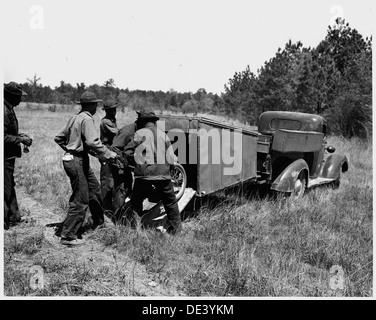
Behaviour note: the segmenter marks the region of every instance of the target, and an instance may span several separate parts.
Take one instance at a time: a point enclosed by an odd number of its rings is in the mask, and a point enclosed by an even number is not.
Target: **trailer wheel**
[[[171,179],[177,200],[181,198],[184,193],[187,183],[187,176],[185,170],[181,164],[177,164],[173,166],[172,167],[170,171],[171,177]]]

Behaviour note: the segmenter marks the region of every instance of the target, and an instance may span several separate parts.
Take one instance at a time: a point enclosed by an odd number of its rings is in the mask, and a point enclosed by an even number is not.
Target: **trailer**
[[[259,135],[256,131],[241,127],[234,126],[218,121],[199,116],[171,115],[158,115],[160,119],[156,125],[169,136],[179,163],[171,171],[172,180],[178,201],[179,211],[182,212],[194,196],[200,198],[243,183],[257,180],[257,140]],[[165,219],[164,209],[161,202],[155,202],[152,194],[144,203],[144,211],[149,213],[143,215],[143,226],[150,226],[163,223]]]

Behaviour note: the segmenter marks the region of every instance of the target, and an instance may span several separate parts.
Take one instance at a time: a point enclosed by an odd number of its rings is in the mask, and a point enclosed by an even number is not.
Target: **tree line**
[[[23,101],[28,102],[69,105],[74,104],[85,90],[89,90],[95,93],[97,97],[105,100],[109,98],[115,99],[119,103],[121,108],[129,108],[135,110],[151,109],[158,110],[165,110],[174,112],[195,113],[217,113],[220,108],[221,98],[218,94],[209,93],[203,88],[199,89],[194,93],[190,92],[180,93],[173,89],[166,92],[162,91],[120,89],[115,84],[113,79],[109,79],[102,85],[95,84],[87,86],[83,83],[77,83],[74,87],[72,84],[61,81],[59,86],[53,89],[49,86],[43,86],[35,74],[34,79],[22,84],[23,88],[28,94]]]
[[[123,108],[138,110],[149,108],[156,110],[189,113],[207,113],[226,115],[256,125],[260,114],[269,110],[282,110],[320,114],[326,118],[333,133],[349,137],[357,136],[363,138],[371,137],[372,121],[372,38],[364,38],[357,30],[353,29],[344,20],[339,18],[333,27],[329,26],[326,37],[314,48],[306,47],[299,41],[295,43],[288,41],[283,49],[279,47],[274,57],[269,60],[254,74],[247,65],[244,71],[236,72],[224,87],[224,92],[219,95],[208,92],[203,88],[194,93],[190,92],[181,93],[171,89],[167,92],[161,91],[119,89],[111,78],[102,85],[95,84],[87,86],[83,83],[78,83],[74,86],[63,81],[53,89],[38,83],[40,79],[35,76],[22,85],[28,94],[25,101],[54,104],[73,104],[85,90],[91,90],[101,99],[115,98]]]
[[[257,123],[258,116],[263,112],[269,110],[294,111],[319,114],[326,118],[333,133],[348,137],[357,136],[363,138],[371,137],[372,121],[372,39],[364,38],[344,20],[339,18],[333,27],[328,27],[327,34],[324,40],[315,48],[305,48],[300,41],[293,43],[289,41],[283,49],[279,48],[275,56],[265,63],[258,71],[256,75],[247,67],[245,71],[237,72],[225,87],[225,92],[223,97],[226,113],[253,123]]]

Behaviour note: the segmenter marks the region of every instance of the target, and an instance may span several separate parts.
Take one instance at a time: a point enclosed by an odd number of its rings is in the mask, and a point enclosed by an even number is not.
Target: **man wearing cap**
[[[116,124],[116,113],[118,104],[114,100],[110,99],[105,101],[102,110],[104,110],[106,114],[102,119],[100,125],[100,138],[102,142],[106,147],[110,147],[112,143],[113,139],[118,132],[118,128]],[[101,164],[100,177],[101,191],[103,203],[103,209],[107,211],[113,212],[114,208],[112,203],[114,186],[114,180],[110,165],[108,162],[102,162]]]
[[[131,204],[134,211],[141,217],[143,213],[143,202],[153,191],[162,201],[166,212],[169,225],[167,232],[174,234],[181,232],[181,219],[179,210],[171,179],[170,170],[170,166],[177,163],[177,158],[174,153],[169,139],[166,133],[156,127],[156,122],[159,118],[151,111],[143,111],[138,113],[137,126],[137,130],[132,141],[127,145],[123,153],[127,161],[132,161],[132,157],[135,164],[135,168],[134,172],[135,180],[132,193]]]
[[[14,111],[14,107],[18,106],[22,99],[22,97],[27,95],[22,89],[20,85],[14,82],[4,85],[4,228],[7,229],[11,226],[21,221],[21,216],[19,210],[15,189],[14,173],[15,163],[15,159],[21,157],[21,143],[28,147],[32,144],[32,140],[28,135],[18,132],[18,121]]]
[[[98,133],[95,127],[93,116],[96,112],[98,102],[103,101],[97,99],[94,93],[87,91],[82,94],[78,104],[81,104],[81,111],[69,119],[66,125],[54,139],[57,144],[66,152],[63,158],[63,165],[66,173],[70,179],[72,190],[72,194],[69,200],[69,207],[67,216],[62,225],[61,234],[61,243],[65,245],[79,245],[84,243],[83,239],[79,239],[79,233],[84,221],[86,210],[89,207],[92,216],[93,224],[93,229],[104,223],[100,185],[93,172],[90,167],[89,158],[89,154],[98,158],[102,161],[107,161],[116,157],[116,153],[108,149],[101,141]]]

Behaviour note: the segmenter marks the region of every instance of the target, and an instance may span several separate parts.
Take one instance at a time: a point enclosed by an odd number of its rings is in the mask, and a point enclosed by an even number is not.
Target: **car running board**
[[[309,188],[320,185],[329,183],[335,181],[335,179],[329,178],[318,177],[318,178],[313,179],[309,180],[307,188]]]

